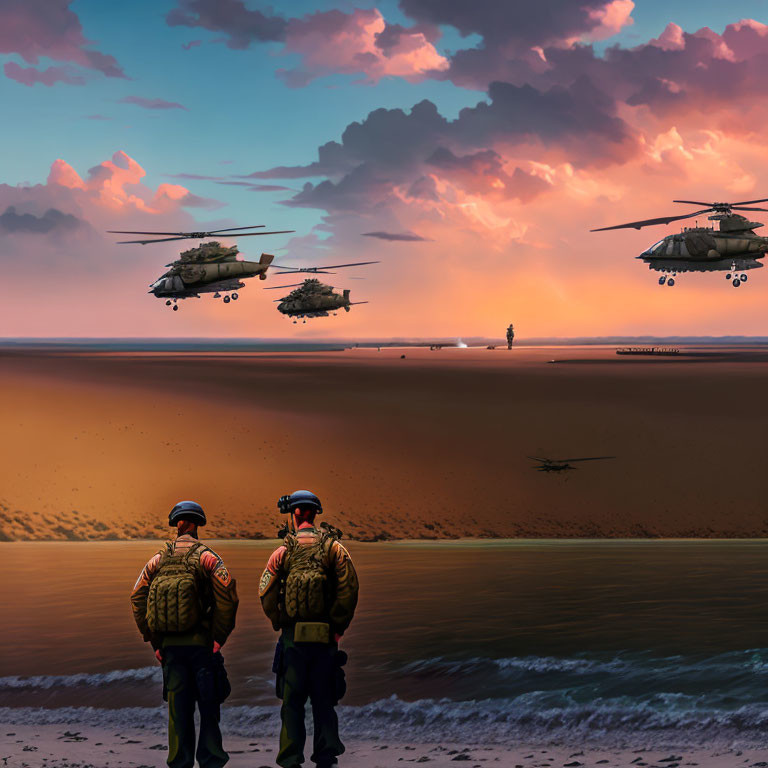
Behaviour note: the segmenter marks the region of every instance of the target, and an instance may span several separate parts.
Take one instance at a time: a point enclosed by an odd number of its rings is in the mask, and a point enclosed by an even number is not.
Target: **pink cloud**
[[[41,57],[78,65],[86,69],[100,72],[106,76],[124,78],[125,74],[114,57],[87,47],[92,43],[84,37],[79,18],[69,7],[71,0],[5,0],[0,9],[0,53],[20,55],[28,64],[37,65]],[[10,74],[6,67],[6,75],[28,86],[38,82],[48,85],[59,82],[80,84],[80,80],[60,68],[50,68],[46,70],[23,69],[14,64]]]
[[[187,110],[182,104],[157,98],[148,98],[137,96],[125,96],[118,101],[121,103],[132,104],[150,110],[165,110],[174,109]]]
[[[85,78],[76,74],[72,67],[66,66],[61,67],[53,66],[43,70],[39,70],[33,67],[23,67],[14,62],[7,62],[4,66],[4,73],[9,78],[27,86],[32,86],[38,83],[49,87],[59,82],[77,85],[85,84]]]
[[[685,48],[685,40],[682,28],[677,24],[670,22],[659,37],[649,41],[648,45],[660,48],[664,50],[681,50]]]
[[[75,198],[81,205],[85,199],[88,205],[111,211],[134,211],[155,215],[166,214],[186,207],[215,208],[221,207],[222,203],[193,195],[186,187],[177,184],[161,183],[154,192],[141,182],[147,173],[140,164],[121,150],[114,154],[111,160],[105,161],[90,169],[88,176],[84,179],[64,160],[58,159],[52,164],[47,183],[49,187],[62,187],[83,193]]]
[[[596,41],[610,37],[618,33],[626,26],[632,25],[635,21],[630,17],[635,4],[632,0],[610,0],[605,6],[589,10],[589,17],[597,24],[587,34],[585,39]]]
[[[398,28],[397,32],[381,39],[387,32],[387,25],[380,11],[356,9],[348,14],[338,11],[319,12],[290,20],[286,29],[284,53],[296,53],[302,57],[301,66],[295,70],[282,70],[281,75],[289,85],[300,85],[316,78],[335,73],[350,74],[364,74],[370,82],[376,82],[384,77],[395,76],[414,82],[423,79],[429,72],[447,69],[448,61],[436,49],[423,30]]]

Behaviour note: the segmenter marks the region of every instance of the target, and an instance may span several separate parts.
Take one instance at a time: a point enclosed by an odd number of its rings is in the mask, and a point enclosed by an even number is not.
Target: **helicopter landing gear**
[[[231,299],[229,295],[225,295],[223,298],[223,302],[228,304],[229,302],[230,304]]]
[[[741,274],[740,277],[741,282],[743,283],[747,281],[748,277],[746,274]]]
[[[172,308],[173,312],[178,311],[179,308],[178,305],[174,304]]]
[[[675,278],[677,277],[677,272],[672,272],[664,271],[664,273],[659,277],[658,282],[659,285],[663,285],[674,286],[675,282]]]
[[[167,305],[165,306],[171,306],[172,302],[171,300],[166,300],[165,304]]]
[[[237,299],[238,301],[239,296],[237,292],[233,292],[231,295],[231,299],[236,301]]]
[[[221,297],[221,295],[218,291],[214,293],[213,298],[216,299]]]
[[[732,285],[735,287],[739,287],[741,284],[741,280],[737,279],[739,278],[734,278],[732,281]]]

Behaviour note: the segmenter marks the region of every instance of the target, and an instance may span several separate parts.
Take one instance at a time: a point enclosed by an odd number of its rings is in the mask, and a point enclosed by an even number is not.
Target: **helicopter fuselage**
[[[343,309],[348,312],[350,311],[349,291],[347,290],[342,294],[330,292],[310,294],[299,298],[293,298],[287,297],[278,304],[278,311],[290,317],[314,317],[327,316],[329,312]]]
[[[706,227],[687,228],[680,233],[667,236],[653,245],[637,257],[649,265],[649,268],[661,271],[733,271],[734,262],[737,270],[758,268],[764,266],[756,260],[763,258],[768,250],[768,238],[756,235],[752,230],[741,230],[733,232],[725,232]]]
[[[201,292],[229,291],[243,286],[242,280],[255,277],[266,280],[266,273],[273,257],[264,253],[259,262],[233,260],[212,262],[196,262],[179,260],[170,265],[170,269],[150,285],[150,292],[160,299],[194,297]]]
[[[719,229],[708,227],[685,228],[682,232],[667,236],[650,247],[637,257],[645,262],[651,270],[664,273],[659,279],[659,284],[674,285],[677,273],[694,272],[727,272],[726,278],[737,287],[747,280],[746,271],[764,267],[761,261],[768,252],[768,238],[757,235],[753,230],[764,225],[758,222],[749,221],[744,216],[719,214],[710,218],[719,221]]]

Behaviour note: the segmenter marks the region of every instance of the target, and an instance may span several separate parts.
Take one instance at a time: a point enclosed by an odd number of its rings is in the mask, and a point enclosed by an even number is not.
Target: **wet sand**
[[[679,358],[618,358],[611,347],[498,349],[356,349],[339,352],[259,353],[100,353],[10,349],[0,350],[0,539],[86,539],[163,536],[167,511],[179,498],[195,498],[209,511],[208,537],[273,537],[278,519],[274,503],[280,494],[309,486],[323,498],[329,519],[356,539],[471,537],[756,537],[767,536],[765,434],[768,421],[768,356],[764,348],[696,350]],[[527,456],[564,457],[615,455],[613,460],[587,463],[562,474],[536,472]]]
[[[383,735],[379,741],[347,741],[347,751],[340,759],[340,765],[361,768],[392,768],[409,763],[428,763],[433,768],[452,768],[455,762],[475,768],[486,765],[504,768],[590,768],[597,766],[608,768],[677,768],[682,765],[703,768],[719,768],[764,765],[765,750],[732,746],[692,748],[630,746],[619,749],[605,749],[565,745],[551,746],[445,743],[402,743]],[[133,728],[98,728],[73,722],[54,725],[0,725],[0,765],[16,768],[159,768],[165,765],[166,749],[164,732]],[[229,768],[267,768],[274,765],[277,742],[259,737],[234,736],[225,739],[225,747],[230,755]]]

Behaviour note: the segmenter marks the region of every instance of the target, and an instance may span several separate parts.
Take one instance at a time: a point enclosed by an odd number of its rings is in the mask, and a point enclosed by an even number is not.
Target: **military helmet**
[[[169,514],[169,526],[175,526],[180,520],[187,520],[203,527],[207,523],[205,513],[203,509],[200,505],[193,501],[186,500],[178,502],[174,507]]]
[[[321,514],[323,510],[320,500],[315,494],[307,490],[297,490],[288,497],[288,505],[291,510],[297,507],[302,508],[310,507],[315,509],[317,514]]]

